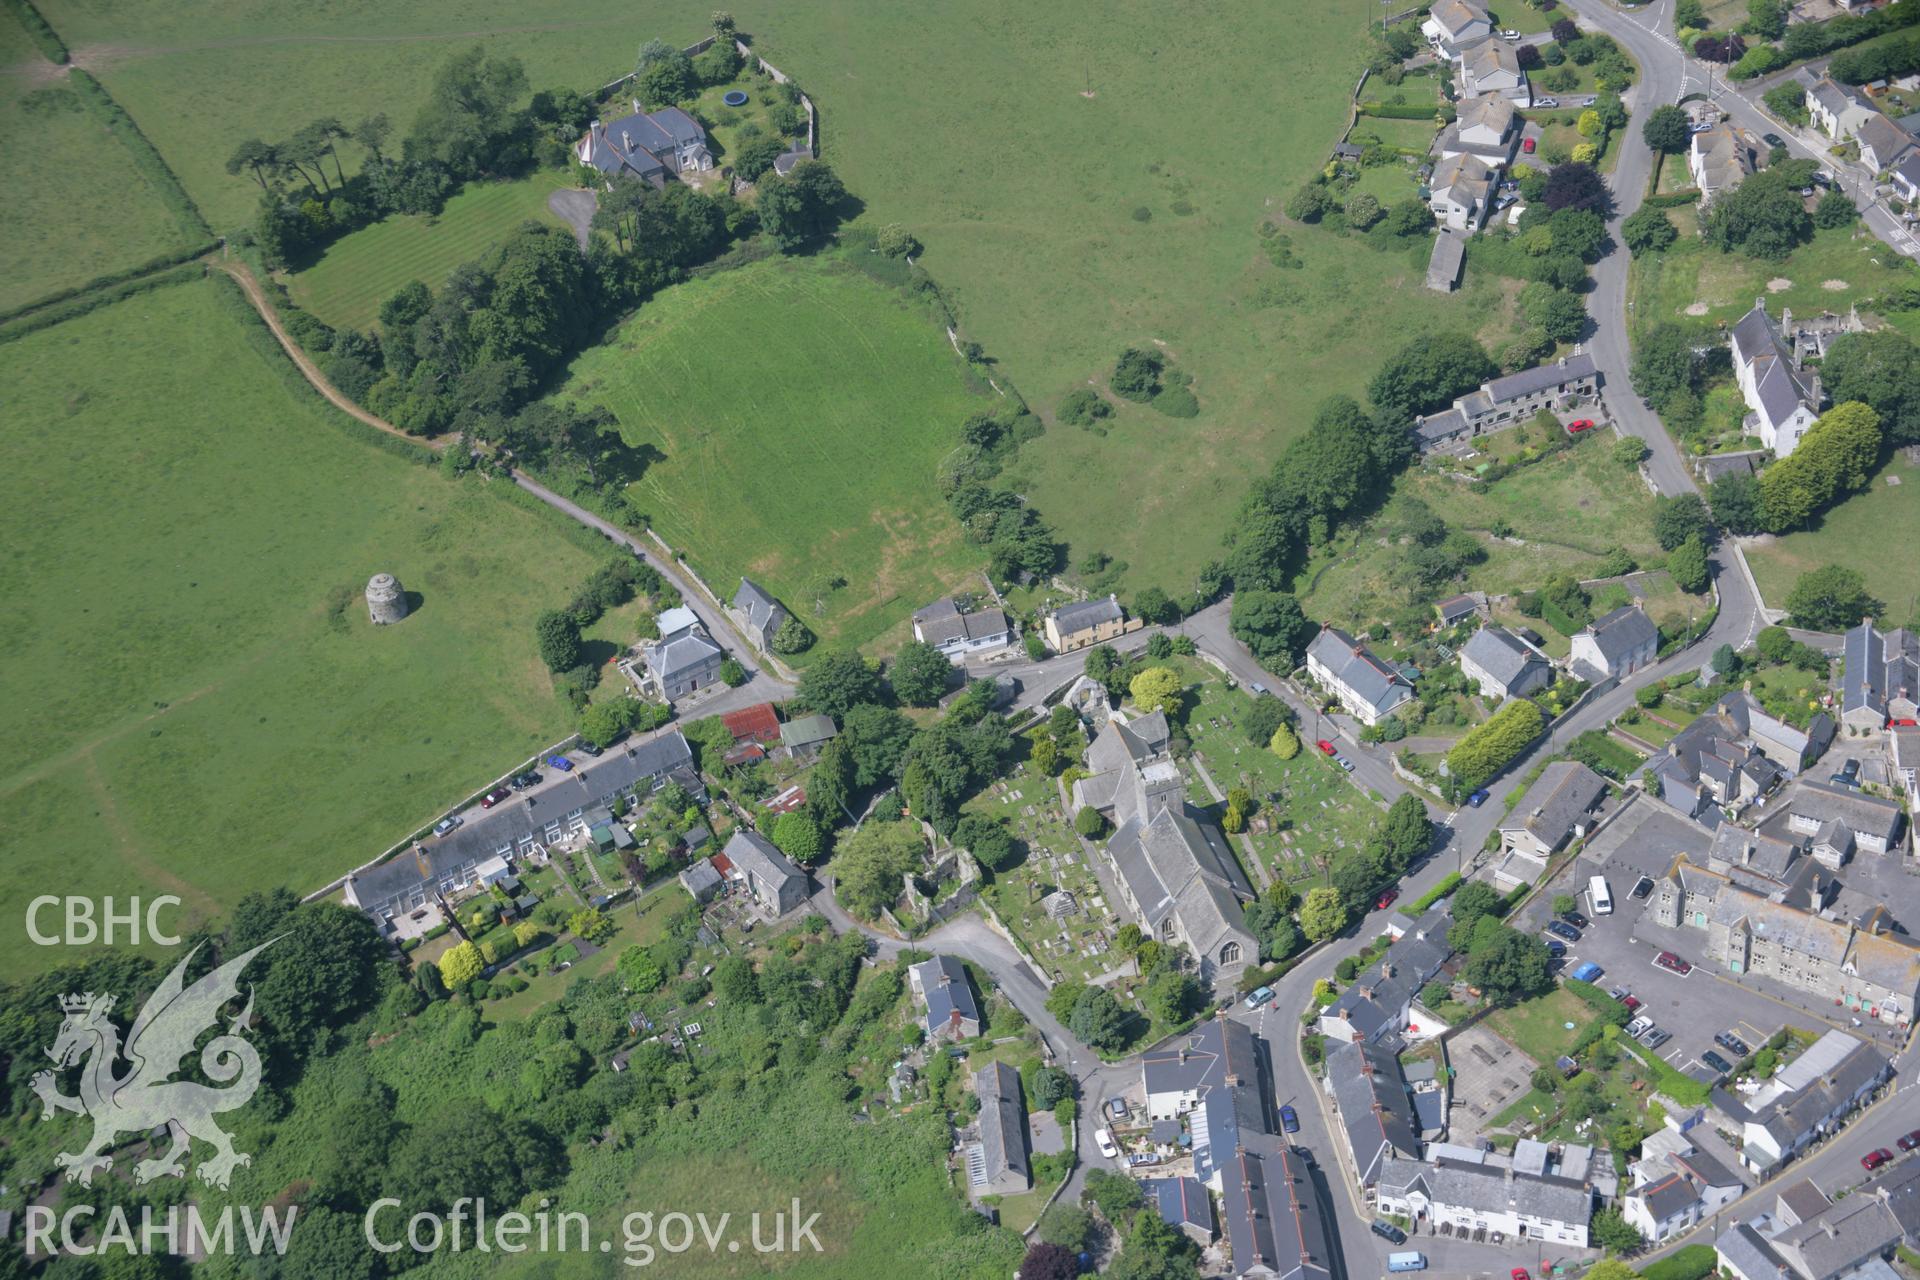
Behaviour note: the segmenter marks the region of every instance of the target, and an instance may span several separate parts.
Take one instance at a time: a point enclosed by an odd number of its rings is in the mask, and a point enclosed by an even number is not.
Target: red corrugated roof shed
[[[766,807],[770,813],[783,814],[797,810],[806,801],[806,793],[803,787],[795,785],[786,789],[767,802]]]
[[[779,720],[772,703],[761,703],[723,716],[723,723],[736,742],[747,741],[770,742],[779,738]]]

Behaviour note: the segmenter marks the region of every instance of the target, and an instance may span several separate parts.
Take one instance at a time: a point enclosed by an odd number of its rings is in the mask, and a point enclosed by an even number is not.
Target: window
[[[1241,947],[1236,941],[1229,941],[1220,948],[1219,961],[1222,965],[1238,964],[1241,958]]]

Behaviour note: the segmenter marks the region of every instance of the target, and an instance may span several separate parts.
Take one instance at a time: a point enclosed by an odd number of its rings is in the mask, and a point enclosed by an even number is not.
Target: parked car
[[[1583,929],[1589,926],[1589,919],[1577,910],[1571,910],[1560,914],[1560,919],[1576,928]]]
[[[1598,964],[1588,961],[1581,964],[1574,969],[1570,975],[1573,979],[1591,983],[1601,976],[1604,971]]]
[[[603,748],[589,741],[583,739],[576,744],[576,749],[591,757],[597,758],[603,754]]]
[[[1701,1056],[1701,1061],[1706,1065],[1722,1075],[1730,1074],[1733,1070],[1733,1065],[1717,1052],[1712,1050],[1706,1050]]]
[[[1628,1036],[1637,1039],[1642,1035],[1653,1028],[1654,1024],[1650,1018],[1643,1015],[1632,1019],[1626,1026],[1625,1031]]]
[[[1273,999],[1274,993],[1270,986],[1262,986],[1247,996],[1245,1000],[1245,1007],[1249,1010],[1257,1009],[1259,1005]]]
[[[1353,762],[1342,755],[1335,756],[1335,761],[1345,771],[1352,772],[1354,768]]]
[[[1500,33],[1501,39],[1511,42],[1516,42],[1521,39],[1521,35],[1516,29],[1501,29]]]
[[[1566,947],[1565,943],[1556,939],[1549,939],[1546,944],[1550,957],[1558,958],[1566,955]]]
[[[1392,1223],[1376,1220],[1370,1224],[1370,1228],[1373,1233],[1396,1245],[1404,1243],[1407,1238],[1406,1233],[1400,1228]]]
[[[1270,692],[1262,682],[1252,682],[1249,686],[1250,691],[1255,697],[1266,695]]]
[[[1872,1172],[1893,1159],[1892,1153],[1883,1147],[1870,1152],[1861,1158],[1861,1165],[1867,1172]]]
[[[1915,1130],[1898,1139],[1897,1146],[1903,1151],[1909,1151],[1920,1145],[1920,1130]]]
[[[564,756],[556,755],[547,758],[546,762],[548,766],[563,772],[571,772],[573,768],[573,762]]]
[[[1395,888],[1390,888],[1379,895],[1375,905],[1377,910],[1384,910],[1392,905],[1399,895],[1399,890]]]
[[[1642,1002],[1636,997],[1629,994],[1622,1001],[1623,1005],[1631,1012],[1639,1010],[1642,1006]]]
[[[1767,144],[1769,148],[1784,148],[1786,145],[1786,140],[1776,133],[1768,132],[1763,135],[1763,141]]]
[[[1566,429],[1569,434],[1577,434],[1594,429],[1596,424],[1592,419],[1577,419],[1566,424]]]
[[[1659,966],[1681,976],[1685,976],[1691,972],[1691,964],[1671,951],[1660,951],[1654,959],[1654,963]]]
[[[1745,1058],[1751,1055],[1751,1051],[1748,1045],[1739,1037],[1730,1032],[1724,1031],[1713,1036],[1714,1042],[1730,1051],[1738,1059]]]
[[[1110,1131],[1104,1127],[1096,1129],[1095,1137],[1098,1148],[1103,1156],[1110,1159],[1119,1158],[1119,1149]]]
[[[1617,1001],[1622,1001],[1631,994],[1630,989],[1620,986],[1610,987],[1607,993],[1610,999]]]
[[[1161,1157],[1156,1152],[1138,1152],[1127,1155],[1127,1164],[1132,1167],[1140,1167],[1160,1164]]]
[[[1128,1104],[1124,1098],[1112,1098],[1107,1101],[1107,1109],[1112,1119],[1123,1121],[1129,1118],[1130,1112]]]
[[[1579,931],[1563,921],[1555,920],[1549,922],[1545,927],[1547,932],[1569,943],[1576,943],[1580,941],[1582,936]]]
[[[1282,1105],[1279,1112],[1284,1132],[1289,1134],[1299,1132],[1299,1122],[1296,1110],[1291,1105]]]
[[[435,835],[443,836],[457,828],[463,823],[463,818],[457,815],[449,815],[436,824],[432,830]]]
[[[537,772],[528,771],[515,775],[508,784],[516,790],[524,790],[537,784],[542,778]]]
[[[1525,137],[1522,141],[1522,149],[1523,153],[1531,155],[1536,151],[1536,139],[1532,137]]]
[[[1320,739],[1316,741],[1316,745],[1323,754],[1330,757],[1337,754],[1336,748],[1331,741],[1324,739]]]
[[[1556,108],[1560,105],[1556,97],[1544,97],[1535,100],[1533,104],[1534,108]]]
[[[1643,1044],[1650,1049],[1657,1050],[1672,1038],[1670,1032],[1662,1028],[1654,1027],[1643,1034],[1640,1039]]]
[[[511,796],[512,792],[509,787],[503,785],[494,787],[481,798],[481,807],[490,809]]]
[[[1480,789],[1471,794],[1468,798],[1468,805],[1477,808],[1482,806],[1490,796],[1490,792],[1485,789]]]
[[[1510,1280],[1530,1280],[1530,1276],[1526,1268],[1516,1267],[1511,1270],[1510,1276]]]
[[[1811,181],[1818,187],[1829,188],[1834,185],[1834,177],[1825,171],[1816,171],[1812,176]]]
[[[1654,883],[1650,877],[1644,875],[1639,878],[1629,895],[1636,900],[1645,900],[1650,894]]]

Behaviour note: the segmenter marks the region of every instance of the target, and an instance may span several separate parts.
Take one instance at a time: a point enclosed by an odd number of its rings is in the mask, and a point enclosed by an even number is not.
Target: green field
[[[1779,609],[1800,574],[1830,564],[1840,564],[1860,571],[1870,593],[1887,605],[1890,625],[1902,625],[1920,613],[1920,556],[1890,553],[1890,549],[1920,547],[1920,468],[1898,455],[1876,475],[1870,488],[1829,511],[1815,529],[1747,545],[1747,558],[1766,602]]]
[[[1509,335],[1499,282],[1475,277],[1452,297],[1422,290],[1426,249],[1381,255],[1323,229],[1292,228],[1303,271],[1269,265],[1255,233],[1338,140],[1365,48],[1357,14],[1335,7],[1168,13],[1142,0],[1026,5],[1000,0],[960,9],[757,0],[733,9],[759,51],[807,85],[821,108],[825,153],[866,207],[863,222],[903,222],[926,244],[925,265],[953,295],[969,339],[980,341],[1015,385],[1045,412],[1070,388],[1104,376],[1122,346],[1160,341],[1194,379],[1203,415],[1181,423],[1127,404],[1104,438],[1081,432],[1025,451],[1009,475],[1081,556],[1102,549],[1131,566],[1120,586],[1185,587],[1197,565],[1216,555],[1238,499],[1327,394],[1360,390],[1380,353],[1438,326],[1477,330],[1498,344]],[[654,33],[678,42],[703,35],[709,8],[685,2],[642,16],[603,0],[542,25],[505,0],[472,0],[453,18],[410,3],[342,12],[267,0],[236,16],[215,0],[129,11],[109,0],[48,0],[49,17],[152,137],[218,229],[250,219],[257,192],[223,166],[241,135],[281,136],[319,114],[351,121],[381,109],[405,130],[438,63],[473,42],[524,58],[532,85],[594,86],[628,70],[635,42]]]
[[[206,919],[251,890],[286,884],[307,892],[377,853],[569,725],[535,657],[529,622],[539,609],[564,601],[595,561],[554,525],[471,482],[460,485],[345,436],[260,358],[210,282],[154,291],[0,347],[0,381],[9,389],[0,423],[12,462],[0,484],[7,664],[0,674],[0,827],[12,883],[46,893],[180,893],[192,920]],[[369,575],[385,568],[419,597],[417,614],[395,628],[372,629],[358,595]],[[0,943],[6,960],[49,961],[14,929]]]
[[[1892,252],[1867,232],[1841,229],[1816,232],[1812,241],[1780,262],[1723,253],[1685,235],[1665,253],[1636,256],[1631,263],[1630,288],[1635,305],[1632,315],[1636,337],[1658,322],[1691,319],[1717,326],[1730,325],[1764,296],[1769,313],[1777,318],[1783,306],[1802,316],[1828,310],[1844,313],[1849,306],[1869,300],[1895,284],[1920,282],[1920,268]]]
[[[530,219],[560,224],[546,208],[547,195],[566,180],[560,173],[544,171],[530,178],[511,182],[473,184],[448,201],[441,214],[393,216],[344,237],[332,244],[314,264],[285,278],[295,302],[332,326],[365,329],[373,327],[380,303],[414,279],[438,288],[456,266],[482,258],[519,224]]]
[[[657,529],[722,595],[730,595],[741,575],[751,576],[783,599],[826,641],[855,644],[902,637],[906,615],[981,570],[985,554],[965,539],[934,486],[935,464],[958,443],[960,426],[969,415],[994,405],[967,389],[963,365],[925,309],[904,294],[830,258],[766,260],[676,286],[643,307],[625,326],[576,361],[564,395],[611,409],[628,441],[663,452],[632,492]],[[804,584],[824,574],[845,579],[818,614]]]
[[[182,245],[174,220],[142,176],[129,164],[124,147],[89,114],[63,77],[39,57],[11,13],[0,13],[0,66],[13,70],[0,81],[0,189],[8,193],[0,206],[0,308],[12,307],[101,275],[131,267]],[[96,169],[110,168],[116,177],[111,192],[102,191]]]

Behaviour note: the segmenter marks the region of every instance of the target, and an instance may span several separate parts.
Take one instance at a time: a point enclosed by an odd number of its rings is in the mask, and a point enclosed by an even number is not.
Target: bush
[[[1069,425],[1088,426],[1113,414],[1112,406],[1096,392],[1089,388],[1079,388],[1069,393],[1061,401],[1056,413],[1058,420]]]
[[[1717,1255],[1712,1245],[1696,1244],[1683,1247],[1671,1256],[1647,1266],[1642,1273],[1644,1280],[1702,1280],[1717,1269]]]
[[[1160,390],[1160,377],[1164,363],[1159,354],[1135,348],[1127,348],[1119,357],[1110,379],[1110,385],[1115,394],[1138,403],[1149,403]]]
[[[1476,789],[1493,777],[1532,743],[1544,729],[1545,717],[1538,706],[1523,697],[1506,702],[1488,721],[1472,730],[1447,753],[1446,760],[1450,776],[1457,788],[1469,791]]]

